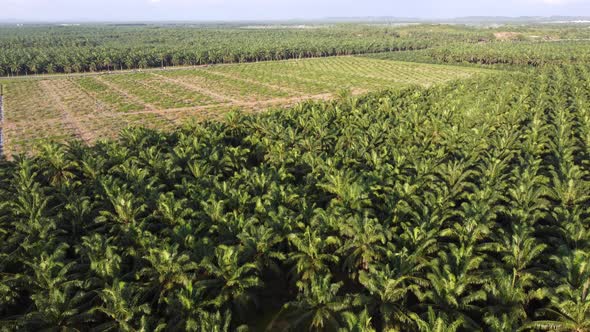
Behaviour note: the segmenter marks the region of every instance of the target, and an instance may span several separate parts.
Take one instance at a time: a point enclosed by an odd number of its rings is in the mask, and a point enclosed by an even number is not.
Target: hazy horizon
[[[0,21],[56,22],[61,21],[95,22],[100,21],[248,21],[271,20],[307,20],[331,18],[364,17],[400,17],[430,19],[445,19],[470,16],[500,16],[511,17],[534,16],[579,16],[590,15],[590,0],[483,0],[476,3],[468,0],[439,1],[433,0],[417,0],[410,3],[399,3],[399,1],[369,0],[361,2],[349,0],[304,0],[279,2],[270,0],[203,0],[199,1],[179,0],[110,0],[97,1],[55,0],[0,0]]]

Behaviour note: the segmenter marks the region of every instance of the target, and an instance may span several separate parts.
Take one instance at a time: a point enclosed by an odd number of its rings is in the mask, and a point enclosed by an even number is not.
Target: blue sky
[[[511,16],[590,15],[590,0],[410,0],[243,0],[0,0],[0,20],[14,19],[19,20],[49,20],[54,21],[69,20],[197,20],[280,19],[367,16],[383,16],[441,18],[478,15],[493,16],[491,15]]]

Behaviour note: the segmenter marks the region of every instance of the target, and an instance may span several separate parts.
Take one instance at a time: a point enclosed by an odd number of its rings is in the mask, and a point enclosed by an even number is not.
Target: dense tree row
[[[168,330],[214,331],[275,329],[341,331],[511,331],[533,329],[584,331],[590,329],[590,223],[590,66],[547,68],[533,74],[506,74],[426,89],[412,88],[355,98],[343,94],[338,102],[303,104],[294,108],[253,117],[231,112],[223,122],[208,122],[169,134],[141,129],[125,130],[119,142],[102,142],[91,148],[75,142],[68,145],[45,144],[37,157],[19,158],[0,167],[0,323],[8,330]]]
[[[435,59],[445,62],[455,63],[458,62],[464,62],[484,64],[502,64],[535,66],[568,63],[586,63],[590,62],[590,40],[588,41],[541,42],[506,42],[488,43],[465,45],[458,45],[446,48],[444,47],[428,50],[428,54]]]
[[[495,40],[494,33],[506,29],[517,31],[526,41],[530,36],[571,39],[589,39],[590,35],[585,27],[570,27],[559,29],[549,26],[517,27],[504,27],[496,29],[441,25],[397,26],[352,24],[335,26],[308,26],[304,28],[263,26],[246,28],[234,26],[224,27],[182,25],[178,26],[99,26],[87,26],[65,27],[57,26],[3,27],[0,31],[0,76],[26,75],[44,73],[64,73],[145,68],[166,66],[258,61],[297,58],[430,49],[418,54],[426,57],[432,62],[464,62],[488,64],[538,65],[548,63],[555,64],[563,61],[582,62],[589,60],[588,42],[569,42],[564,45],[536,42],[477,44]]]
[[[432,63],[469,64],[488,66],[511,67],[556,65],[564,63],[577,64],[590,63],[590,39],[586,41],[538,42],[500,42],[478,43],[454,43],[415,51],[378,53],[366,56],[384,59],[419,62]]]
[[[416,39],[409,37],[402,37],[392,29],[357,26],[336,28],[291,29],[260,29],[169,27],[99,27],[53,27],[3,28],[0,32],[0,75],[21,75],[41,73],[63,73],[142,68],[179,65],[196,65],[214,63],[245,62],[366,53],[426,48],[431,42],[427,39]]]

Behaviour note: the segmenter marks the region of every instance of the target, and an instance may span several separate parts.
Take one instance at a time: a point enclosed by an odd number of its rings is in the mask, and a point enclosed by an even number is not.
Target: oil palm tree
[[[192,261],[189,255],[178,251],[178,244],[171,246],[166,246],[150,249],[144,258],[149,264],[137,272],[137,277],[146,282],[146,289],[145,291],[148,296],[153,296],[153,303],[162,304],[169,292],[175,292],[181,286],[186,285],[195,278],[195,273],[199,267],[198,263]]]
[[[381,262],[386,253],[385,243],[388,237],[388,231],[381,226],[375,219],[370,219],[365,216],[364,218],[356,217],[351,218],[344,222],[340,227],[340,233],[344,238],[344,242],[338,252],[346,257],[343,262],[343,266],[350,272],[356,271],[357,269],[368,270],[370,265],[376,262]]]
[[[114,280],[113,283],[97,292],[103,304],[92,309],[92,312],[101,314],[106,317],[100,325],[100,329],[107,330],[136,331],[148,329],[150,325],[149,318],[151,311],[150,304],[140,301],[141,293],[138,287],[130,283]]]
[[[427,286],[427,282],[421,275],[425,266],[416,257],[403,251],[400,253],[396,253],[385,266],[372,267],[367,271],[361,271],[359,275],[359,281],[371,295],[369,299],[369,305],[377,311],[383,324],[384,330],[392,329],[397,330],[412,327],[412,312],[408,300],[410,296],[420,294],[423,287]]]
[[[95,295],[83,291],[83,282],[72,277],[76,263],[74,262],[64,263],[66,251],[69,245],[63,244],[56,248],[54,252],[50,254],[45,253],[25,264],[32,270],[32,275],[26,277],[29,286],[34,292],[31,298],[35,307],[22,317],[22,324],[25,329],[65,329],[72,328],[89,318],[88,311],[92,308],[87,301]]]
[[[249,257],[248,260],[256,262],[258,271],[264,272],[263,271],[268,270],[278,275],[282,273],[280,264],[286,259],[286,255],[280,250],[279,246],[284,242],[284,238],[279,235],[270,227],[252,224],[246,227],[243,232],[236,237],[241,240],[242,251],[245,257]]]
[[[368,313],[367,309],[365,309],[358,314],[350,312],[344,312],[342,315],[342,319],[344,327],[340,328],[340,332],[373,332],[377,331],[372,326],[370,314]]]
[[[477,314],[480,310],[480,306],[476,305],[478,301],[484,301],[488,298],[486,292],[477,286],[485,283],[487,278],[482,274],[478,270],[484,259],[482,256],[475,255],[472,247],[457,246],[451,243],[446,251],[441,252],[438,259],[434,260],[431,265],[432,272],[427,274],[427,278],[429,282],[430,287],[418,296],[429,306],[447,314],[448,318],[454,320],[461,320],[466,328],[473,329],[479,328],[479,323],[471,318],[471,314]]]
[[[537,320],[527,325],[533,328],[545,330],[570,331],[585,331],[590,330],[590,295],[588,291],[590,288],[590,267],[588,263],[589,254],[580,250],[565,252],[560,255],[553,258],[559,265],[562,275],[556,288],[554,294],[550,295],[551,301],[551,307],[543,309],[539,312],[548,319]]]
[[[300,289],[308,286],[308,283],[319,275],[324,275],[330,271],[330,264],[338,263],[339,259],[333,252],[330,247],[340,244],[338,238],[331,236],[324,238],[320,236],[319,232],[307,226],[303,233],[293,233],[288,235],[289,242],[293,245],[294,249],[287,259],[287,262],[292,263],[293,267],[291,271],[292,275],[298,279],[297,284]]]
[[[342,315],[348,310],[352,308],[353,304],[351,297],[337,295],[343,283],[332,283],[330,274],[323,276],[316,276],[311,280],[310,287],[304,289],[296,301],[285,304],[278,316],[289,321],[289,330],[328,331],[338,331],[342,326]]]
[[[196,286],[206,288],[206,293],[211,302],[214,307],[223,309],[232,308],[234,313],[241,315],[245,313],[248,305],[256,300],[253,290],[264,285],[258,276],[257,264],[250,262],[242,262],[238,247],[221,245],[215,249],[214,256],[210,257],[205,257],[200,264],[201,268],[206,272],[198,282]]]
[[[429,308],[426,317],[426,321],[414,314],[414,318],[418,327],[418,331],[423,332],[456,332],[462,327],[463,323],[462,319],[460,318],[454,320],[450,320],[444,313],[436,313],[435,309]]]

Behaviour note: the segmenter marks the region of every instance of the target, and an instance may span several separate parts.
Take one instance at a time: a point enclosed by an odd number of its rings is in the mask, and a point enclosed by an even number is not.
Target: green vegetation
[[[223,122],[209,121],[168,133],[139,128],[122,131],[119,142],[101,141],[91,148],[75,142],[68,145],[46,143],[36,157],[20,158],[0,166],[0,318],[6,330],[181,330],[204,331],[288,330],[357,331],[492,331],[541,330],[586,331],[590,323],[589,270],[590,116],[590,65],[546,67],[531,73],[504,73],[425,88],[415,87],[357,97],[343,94],[337,102],[306,102],[295,107],[259,115],[227,114]]]
[[[470,64],[500,68],[517,69],[523,66],[532,66],[555,65],[564,63],[579,64],[590,63],[590,39],[583,41],[523,42],[525,41],[446,45],[428,49],[413,51],[379,53],[364,56],[381,59],[427,63],[454,64]]]
[[[590,327],[590,76],[589,28],[582,26],[506,26],[495,28],[437,25],[400,26],[358,25],[289,27],[109,26],[1,28],[0,75],[21,76],[5,80],[5,120],[1,124],[7,159],[0,159],[0,331],[9,331],[411,331],[588,331]],[[30,77],[37,73],[105,71],[128,68],[130,72]],[[230,62],[234,64],[164,70],[143,68]],[[278,107],[262,114],[250,113]]]
[[[75,83],[88,94],[96,98],[101,105],[107,105],[119,111],[124,112],[128,111],[139,110],[143,108],[142,106],[127,99],[119,93],[111,89],[106,85],[90,77],[83,77],[85,78],[76,79]]]
[[[73,73],[205,64],[250,62],[332,56],[431,49],[429,56],[437,61],[451,62],[462,61],[487,63],[491,60],[503,63],[527,63],[526,55],[534,63],[559,61],[570,57],[574,51],[579,62],[588,60],[587,44],[574,44],[565,49],[542,40],[561,41],[590,40],[590,32],[585,25],[549,26],[505,26],[497,28],[438,25],[429,24],[404,26],[392,26],[385,24],[362,24],[324,25],[320,24],[305,26],[263,27],[179,25],[111,26],[107,25],[66,27],[52,26],[1,27],[0,32],[0,76],[28,75],[47,73]],[[497,42],[506,39],[514,42]],[[473,54],[480,57],[471,58]]]
[[[85,26],[81,27],[25,27],[0,29],[0,76],[45,73],[66,73],[186,65],[196,65],[214,63],[247,62],[296,58],[330,56],[423,48],[431,44],[429,40],[416,39],[411,36],[403,37],[392,28],[373,28],[366,26],[314,27],[307,29],[252,29],[173,26],[145,26],[139,27]]]
[[[107,74],[67,77],[62,75],[46,79],[16,79],[6,80],[6,112],[5,151],[7,155],[35,152],[37,143],[45,139],[62,140],[75,136],[91,143],[101,138],[114,138],[125,125],[144,125],[159,129],[173,128],[192,118],[199,120],[216,117],[236,107],[246,111],[254,111],[274,106],[287,105],[309,99],[327,99],[344,89],[352,90],[356,94],[388,88],[399,88],[410,85],[429,85],[474,75],[494,72],[477,69],[395,62],[356,57],[333,57],[325,58],[224,65],[188,69],[154,70],[135,73]]]

